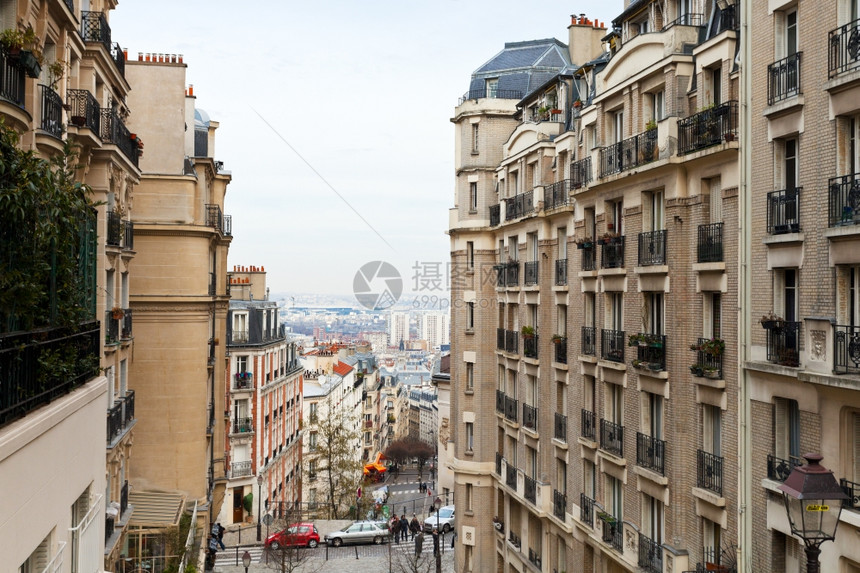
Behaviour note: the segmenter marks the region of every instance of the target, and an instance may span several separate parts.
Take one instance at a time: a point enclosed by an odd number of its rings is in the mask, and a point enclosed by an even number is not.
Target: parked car
[[[358,521],[337,531],[325,535],[325,542],[330,545],[338,547],[344,544],[350,544],[369,543],[380,544],[387,540],[389,533],[385,526],[371,521]]]
[[[293,524],[287,528],[271,535],[266,540],[265,547],[277,550],[281,547],[306,547],[315,548],[319,544],[320,538],[319,532],[314,524],[309,522],[304,522]]]
[[[436,513],[432,514],[424,520],[424,530],[432,532],[433,529],[437,528],[437,523],[441,532],[448,533],[454,528],[455,512],[455,506],[453,505],[441,507],[438,511],[438,523]]]

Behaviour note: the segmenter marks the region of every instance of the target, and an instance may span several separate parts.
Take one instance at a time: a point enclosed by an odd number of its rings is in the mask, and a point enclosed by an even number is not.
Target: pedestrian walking
[[[390,530],[394,537],[394,542],[399,544],[400,538],[400,523],[396,515],[392,519],[390,526]]]
[[[223,542],[223,537],[226,530],[220,523],[221,522],[216,522],[212,527],[212,534],[216,537],[218,545],[220,545],[221,550],[225,550],[226,548]]]
[[[440,548],[439,542],[440,544],[439,534],[438,530],[434,528],[432,533],[433,541],[434,557],[438,556]]]
[[[418,521],[415,513],[413,513],[413,516],[409,526],[413,541],[418,532],[420,531],[421,527]]]
[[[401,541],[405,542],[408,541],[409,533],[409,522],[404,514],[402,514],[400,522],[400,529]]]
[[[424,536],[423,531],[419,531],[417,535],[416,535],[414,539],[415,545],[415,555],[418,559],[421,555],[423,547]]]

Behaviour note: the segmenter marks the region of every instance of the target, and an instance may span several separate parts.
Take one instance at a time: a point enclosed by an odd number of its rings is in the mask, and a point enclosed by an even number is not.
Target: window
[[[467,482],[466,487],[466,511],[470,512],[473,511],[473,485]]]
[[[623,293],[617,292],[608,292],[606,295],[606,323],[609,330],[623,331]]]
[[[474,250],[474,241],[467,241],[466,246],[467,270],[474,270],[475,263]]]
[[[660,292],[648,292],[644,294],[647,311],[647,324],[644,325],[648,333],[662,335],[664,332],[664,293]]]
[[[596,393],[596,381],[594,376],[588,375],[584,375],[583,380],[583,408],[590,412],[594,412],[596,405],[595,401]]]
[[[705,293],[704,298],[705,306],[704,311],[704,336],[707,338],[721,338],[721,293],[717,292]]]
[[[623,204],[622,200],[620,200],[606,202],[606,223],[607,231],[611,233],[622,234]]]
[[[474,424],[471,422],[465,422],[466,436],[466,451],[473,451],[474,441],[474,432],[473,428]]]
[[[623,425],[623,388],[615,384],[605,383],[606,402],[604,415],[605,419],[619,425]]]
[[[702,518],[703,541],[704,555],[704,562],[720,565],[721,541],[721,525],[705,518]]]
[[[624,138],[624,114],[623,110],[614,113],[612,118],[613,120],[613,143],[621,142]]]
[[[478,205],[478,186],[477,182],[470,182],[470,199],[469,208],[471,212],[476,212]]]
[[[557,310],[557,321],[556,334],[563,336],[567,336],[567,305],[558,305]]]
[[[657,544],[662,544],[663,535],[664,511],[664,505],[662,501],[650,496],[646,494],[642,494],[642,514],[643,534],[645,535]]]
[[[795,55],[797,53],[798,43],[798,34],[797,27],[798,23],[797,18],[797,9],[795,8],[785,13],[785,41],[784,48],[786,57]]]
[[[479,123],[472,123],[472,153],[478,153],[479,135]]]
[[[721,456],[721,418],[722,412],[719,407],[710,405],[703,405],[703,450],[715,456]]]
[[[797,401],[784,398],[774,398],[774,455],[783,460],[800,462],[800,445],[799,441],[800,427],[799,405]]]
[[[664,400],[662,396],[658,394],[649,393],[645,393],[645,408],[643,411],[644,418],[643,423],[644,428],[652,438],[658,439],[662,439],[662,430],[663,418]]]
[[[595,465],[591,460],[583,459],[583,493],[589,498],[594,499],[596,490],[596,476]]]
[[[721,105],[722,101],[722,71],[721,67],[716,67],[709,70],[709,81],[711,89],[711,102],[715,107]]]
[[[561,260],[567,259],[567,236],[566,227],[559,227],[557,230],[558,254],[558,259]]]
[[[715,223],[722,222],[722,206],[721,185],[721,181],[720,177],[713,177],[715,178],[708,179],[704,182],[709,193],[709,223]]]
[[[474,391],[474,363],[468,362],[465,363],[466,369],[466,391]]]
[[[645,202],[646,212],[644,231],[654,231],[665,229],[663,191],[652,191],[645,194]]]
[[[490,98],[494,98],[498,97],[498,84],[499,82],[498,78],[495,78],[486,80],[486,97]]]
[[[648,94],[651,108],[651,118],[655,121],[662,121],[665,117],[665,106],[664,102],[665,92],[662,90]]]
[[[49,558],[51,557],[50,546],[50,535],[44,539],[19,568],[18,573],[35,573],[48,570]],[[58,554],[62,553],[65,543],[60,543]]]
[[[317,432],[310,432],[308,442],[309,451],[312,452],[316,451],[318,442],[318,436]]]
[[[785,189],[796,189],[798,178],[798,143],[796,139],[786,139],[783,143],[783,181]]]
[[[623,520],[623,485],[621,481],[610,475],[606,475],[606,499],[605,501],[607,512],[619,521]]]
[[[537,450],[527,445],[526,448],[526,468],[524,468],[524,472],[529,476],[536,480],[537,476]]]
[[[467,323],[466,327],[469,331],[474,328],[474,322],[475,302],[467,302]]]
[[[566,494],[567,492],[567,464],[564,460],[556,458],[556,473],[555,480],[556,486],[561,493]]]

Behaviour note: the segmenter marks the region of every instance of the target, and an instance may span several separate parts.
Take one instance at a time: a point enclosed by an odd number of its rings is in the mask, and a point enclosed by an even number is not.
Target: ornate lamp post
[[[807,465],[797,466],[779,488],[782,492],[792,534],[804,540],[807,559],[807,573],[819,573],[820,569],[819,563],[820,545],[825,541],[834,540],[843,501],[849,499],[831,471],[819,464],[823,457],[819,454],[804,454]]]
[[[263,476],[258,474],[257,478],[258,488],[258,516],[256,536],[257,542],[261,542],[261,491],[263,480]]]
[[[245,573],[248,573],[248,569],[251,563],[252,559],[251,555],[250,555],[249,551],[246,550],[243,554],[242,558],[242,562],[243,564],[245,569]]]

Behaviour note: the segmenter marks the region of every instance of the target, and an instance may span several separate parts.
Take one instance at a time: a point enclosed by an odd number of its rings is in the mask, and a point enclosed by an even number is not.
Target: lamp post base
[[[819,573],[820,571],[819,557],[820,553],[820,548],[817,546],[806,546],[805,550],[807,558],[807,573]]]

